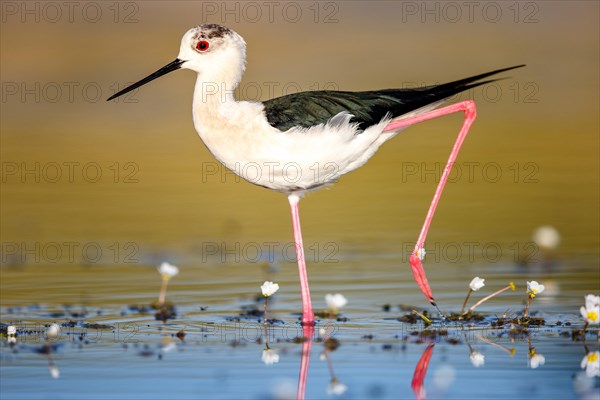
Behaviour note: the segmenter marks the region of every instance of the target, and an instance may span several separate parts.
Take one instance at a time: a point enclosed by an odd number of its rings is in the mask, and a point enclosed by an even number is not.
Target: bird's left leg
[[[410,263],[414,277],[424,295],[435,308],[439,311],[428,283],[422,263],[424,255],[424,243],[438,203],[445,185],[461,146],[472,124],[476,117],[476,109],[474,101],[468,100],[404,119],[400,118],[390,121],[384,129],[384,132],[392,131],[442,116],[458,112],[464,112],[465,115],[464,120],[445,167],[439,183],[436,189],[428,211],[426,217],[425,221],[410,258]]]

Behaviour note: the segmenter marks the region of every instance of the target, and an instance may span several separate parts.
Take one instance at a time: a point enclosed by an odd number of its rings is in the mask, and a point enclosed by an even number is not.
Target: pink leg
[[[461,146],[476,116],[476,109],[474,101],[469,100],[404,119],[391,120],[384,130],[386,132],[395,130],[456,112],[464,112],[465,117],[457,138],[455,142],[442,175],[435,192],[431,203],[423,226],[410,259],[410,262],[414,277],[420,288],[431,304],[437,307],[427,280],[424,269],[422,265],[422,261],[424,254],[424,243],[438,203],[445,185]]]
[[[302,300],[302,325],[314,325],[314,314],[311,302],[305,259],[303,247],[303,243],[300,222],[298,205],[300,198],[297,194],[293,193],[288,196],[291,209],[295,244],[296,253],[298,265]]]

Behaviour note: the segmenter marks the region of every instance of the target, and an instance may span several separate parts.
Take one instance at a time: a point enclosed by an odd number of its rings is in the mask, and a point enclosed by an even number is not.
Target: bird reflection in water
[[[426,395],[424,384],[425,377],[427,373],[435,344],[431,342],[424,351],[415,368],[412,381],[411,386],[414,392],[415,396],[418,400],[424,400]]]
[[[308,368],[310,360],[310,355],[312,346],[312,342],[314,333],[314,325],[307,324],[303,326],[302,348],[301,361],[299,374],[297,394],[297,399],[301,400],[305,398],[306,386],[308,374]]]

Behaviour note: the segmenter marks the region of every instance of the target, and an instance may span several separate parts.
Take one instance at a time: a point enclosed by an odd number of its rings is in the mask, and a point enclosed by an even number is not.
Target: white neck
[[[204,109],[202,110],[211,109],[219,110],[226,104],[235,103],[234,91],[237,84],[229,84],[225,81],[213,80],[206,80],[199,74],[196,80],[193,97],[193,106],[194,110]]]
[[[234,92],[240,81],[244,70],[244,59],[243,54],[236,54],[229,57],[228,62],[219,63],[222,67],[202,71],[198,73],[194,91],[193,102],[194,115],[202,117],[206,116],[212,119],[223,115],[225,110],[229,109],[236,104]]]

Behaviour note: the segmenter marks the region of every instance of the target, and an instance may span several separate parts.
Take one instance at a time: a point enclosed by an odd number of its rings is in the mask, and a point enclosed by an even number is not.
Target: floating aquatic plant
[[[175,276],[179,273],[178,267],[167,262],[163,262],[157,269],[161,275],[162,279],[162,283],[158,302],[160,308],[165,302],[167,286],[170,279]]]
[[[428,317],[423,314],[418,312],[419,311],[413,310],[412,309],[412,313],[418,316],[422,319],[423,319],[426,325],[428,325],[432,323],[432,320],[428,318]]]
[[[261,287],[262,294],[265,298],[264,307],[264,324],[266,327],[268,319],[267,316],[268,299],[273,295],[279,290],[279,285],[276,283],[268,281],[265,281],[263,285]]]
[[[486,280],[478,277],[476,277],[470,282],[469,286],[469,290],[463,303],[463,305],[461,309],[461,316],[464,312],[464,309],[472,292],[478,291],[480,289],[485,286],[484,281]]]
[[[513,282],[510,282],[509,285],[493,293],[482,299],[469,308],[466,312],[462,313],[463,316],[468,314],[472,312],[473,310],[486,301],[500,294],[501,293],[510,289],[514,291],[516,288]]]
[[[13,325],[9,325],[7,328],[7,339],[8,343],[12,345],[16,343],[16,333],[17,331],[15,326]]]
[[[536,281],[528,281],[527,284],[527,291],[528,297],[526,307],[523,313],[523,315],[522,319],[523,319],[527,318],[529,309],[531,304],[531,302],[536,295],[541,294],[545,290],[545,286],[540,284]]]
[[[331,319],[332,318],[337,315],[340,309],[344,307],[348,303],[347,299],[343,295],[338,293],[339,294],[327,294],[325,297],[325,301],[329,310]]]
[[[265,281],[263,285],[261,286],[261,290],[264,297],[268,298],[269,297],[276,293],[279,289],[279,285],[276,283],[268,281]]]
[[[51,323],[48,327],[46,331],[46,336],[49,341],[51,341],[57,338],[60,334],[61,329],[59,325],[55,323]]]
[[[273,295],[279,290],[279,284],[269,281],[265,281],[261,287],[262,294],[265,298],[264,307],[263,319],[265,338],[265,348],[262,355],[262,360],[266,365],[270,365],[279,361],[279,355],[273,350],[269,348],[267,327],[268,321],[268,299]]]
[[[585,320],[586,324],[583,330],[584,335],[590,323],[591,324],[596,324],[596,325],[600,323],[600,296],[596,296],[592,294],[588,294],[585,298],[585,306],[580,307],[580,312],[582,316]]]
[[[47,340],[45,346],[41,349],[47,354],[49,373],[53,379],[58,379],[60,376],[60,372],[58,368],[55,364],[53,360],[51,355],[53,347],[51,343],[54,340],[59,337],[61,330],[59,325],[55,323],[51,323],[46,330],[46,338]]]

